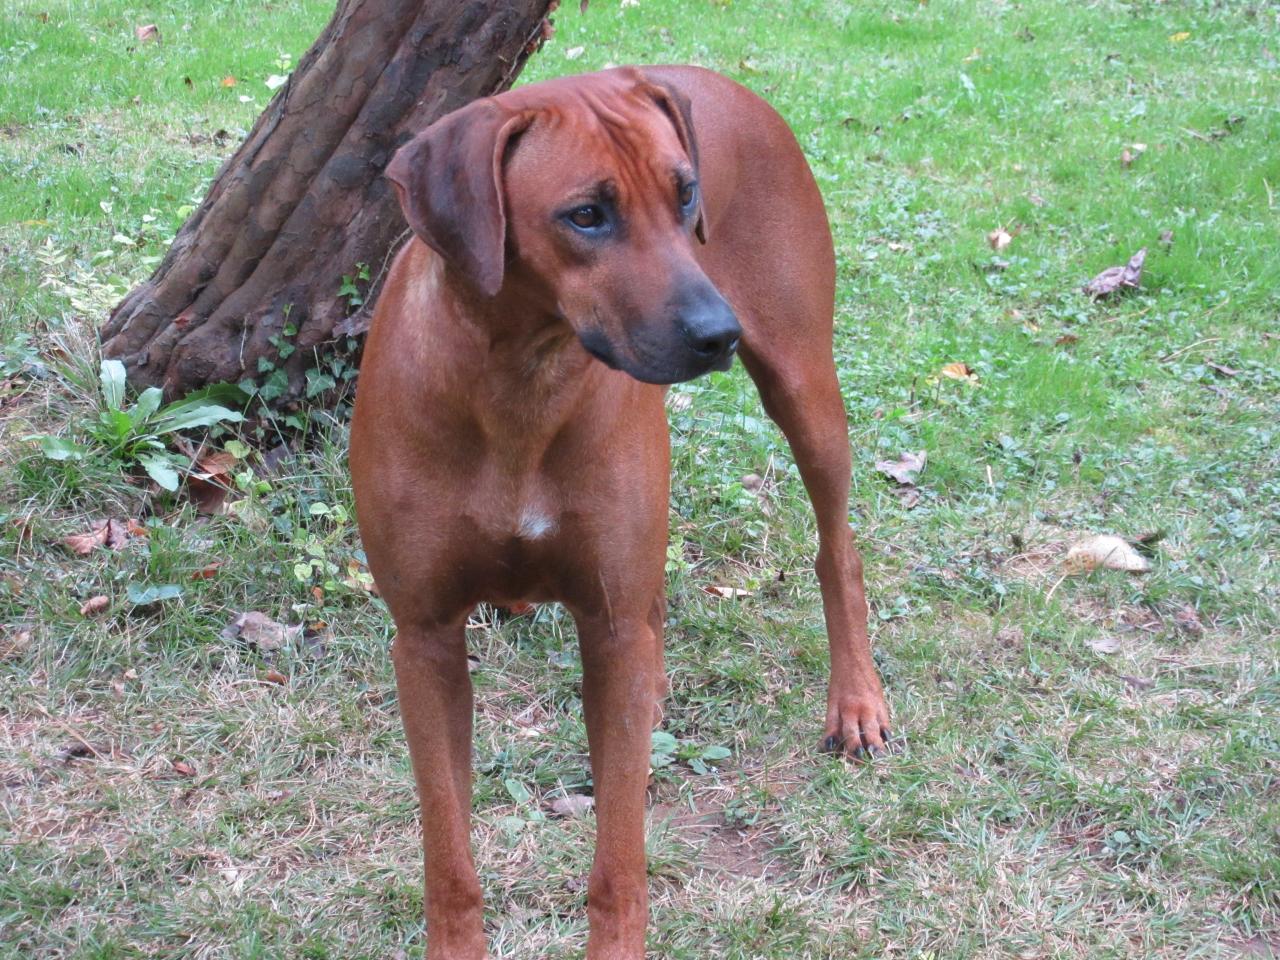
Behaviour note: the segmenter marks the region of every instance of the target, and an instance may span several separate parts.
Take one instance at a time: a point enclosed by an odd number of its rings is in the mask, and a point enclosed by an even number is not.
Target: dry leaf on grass
[[[218,573],[222,565],[223,561],[212,561],[191,574],[191,580],[206,580],[214,578]]]
[[[924,450],[915,453],[909,452],[902,453],[897,461],[882,460],[875,463],[875,469],[904,486],[914,486],[916,482],[916,475],[923,471],[927,460],[927,454]]]
[[[104,546],[114,550],[120,550],[127,544],[131,536],[146,536],[145,528],[135,520],[123,521],[109,519],[96,522],[88,531],[67,536],[60,542],[74,553],[81,556],[87,556],[99,547]]]
[[[1122,168],[1126,169],[1130,168],[1135,161],[1147,148],[1145,143],[1133,143],[1129,147],[1123,148],[1121,156],[1121,164]]]
[[[992,250],[999,252],[1010,246],[1014,236],[1001,227],[988,233],[987,237],[987,241]]]
[[[225,502],[233,483],[232,472],[239,460],[235,454],[224,450],[201,454],[195,461],[187,478],[187,488],[189,497],[196,506],[198,512],[207,515],[225,513]]]
[[[220,637],[226,641],[239,641],[260,651],[274,651],[302,634],[302,625],[292,626],[284,625],[257,611],[248,611],[240,614],[221,631]]]
[[[1151,569],[1150,563],[1126,541],[1120,537],[1109,535],[1096,535],[1071,546],[1063,562],[1065,571],[1070,574],[1086,573],[1100,567],[1131,572],[1145,572]]]
[[[196,773],[194,766],[184,761],[172,761],[172,768],[174,772],[186,777],[194,777]]]
[[[953,362],[944,365],[939,371],[939,376],[976,385],[979,383],[977,375],[965,362]]]
[[[221,79],[220,85],[225,88],[231,88],[237,86],[237,79],[232,75],[228,75]]]
[[[1119,652],[1120,644],[1118,638],[1111,636],[1103,636],[1091,639],[1087,641],[1087,645],[1097,653],[1108,654]]]
[[[894,492],[898,498],[901,506],[906,510],[912,510],[918,505],[921,499],[920,491],[914,487],[899,487]]]
[[[153,24],[141,25],[135,29],[135,36],[138,41],[142,43],[151,42],[157,42],[161,39],[161,35],[157,25]]]
[[[1198,634],[1204,632],[1204,627],[1196,609],[1192,606],[1188,605],[1180,609],[1174,616],[1174,622],[1183,631],[1190,634]]]
[[[104,595],[96,595],[86,600],[80,607],[80,614],[85,617],[90,617],[102,612],[108,608],[110,601],[108,597]]]
[[[722,585],[703,585],[702,590],[711,595],[726,599],[737,599],[749,597],[753,595],[753,591],[745,589]]]
[[[1132,256],[1127,264],[1106,269],[1097,275],[1083,287],[1083,291],[1095,300],[1103,298],[1123,289],[1135,289],[1139,286],[1146,254],[1145,246]]]
[[[550,805],[551,812],[555,815],[568,818],[582,816],[594,807],[594,798],[589,796],[575,794],[560,797],[552,801]]]

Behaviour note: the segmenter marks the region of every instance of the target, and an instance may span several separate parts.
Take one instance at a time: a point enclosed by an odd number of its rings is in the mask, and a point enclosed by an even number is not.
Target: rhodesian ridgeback
[[[415,236],[397,255],[379,299],[364,354],[349,449],[359,523],[372,574],[397,626],[393,658],[402,715],[423,810],[428,958],[472,960],[485,956],[482,895],[470,848],[472,701],[463,627],[476,604],[559,601],[578,625],[598,840],[588,886],[589,960],[642,959],[648,908],[643,818],[652,732],[666,688],[662,647],[670,456],[664,387],[728,366],[739,356],[789,443],[819,521],[818,572],[829,642],[831,667],[823,745],[854,756],[887,749],[889,714],[868,643],[861,563],[847,519],[852,456],[832,349],[835,263],[831,235],[819,190],[790,128],[763,100],[724,76],[694,67],[622,68],[539,83],[472,103],[440,119],[400,148],[386,171]]]

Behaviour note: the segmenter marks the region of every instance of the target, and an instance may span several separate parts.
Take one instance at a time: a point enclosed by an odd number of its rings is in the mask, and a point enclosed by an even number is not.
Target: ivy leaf
[[[130,602],[137,606],[145,606],[168,600],[176,599],[182,596],[183,588],[176,584],[144,585],[130,584],[127,589],[127,596]]]

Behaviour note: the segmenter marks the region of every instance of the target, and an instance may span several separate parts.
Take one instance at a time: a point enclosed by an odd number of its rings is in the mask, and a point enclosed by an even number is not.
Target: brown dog
[[[540,83],[470,104],[436,123],[401,148],[387,170],[416,236],[399,253],[383,288],[365,350],[349,452],[360,527],[373,575],[398,627],[393,652],[401,710],[423,808],[429,958],[483,958],[482,894],[470,851],[472,697],[464,641],[464,621],[479,602],[561,601],[577,620],[584,674],[583,692],[597,810],[597,846],[588,888],[590,960],[643,957],[647,907],[644,812],[651,732],[663,694],[664,561],[668,530],[669,448],[663,386],[729,366],[737,351],[792,448],[820,525],[817,564],[832,658],[824,745],[853,755],[886,749],[888,712],[868,645],[861,565],[847,520],[851,457],[832,351],[834,254],[821,196],[791,130],[765,102],[725,77],[692,67],[621,69]]]

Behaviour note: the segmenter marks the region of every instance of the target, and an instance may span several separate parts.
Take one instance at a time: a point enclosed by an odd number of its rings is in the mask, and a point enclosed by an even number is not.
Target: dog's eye
[[[596,230],[605,225],[606,219],[603,209],[599,206],[592,204],[578,207],[569,212],[566,217],[570,224],[581,230]]]
[[[697,184],[694,182],[689,182],[681,187],[679,195],[679,200],[682,210],[687,212],[693,208],[697,198]]]

